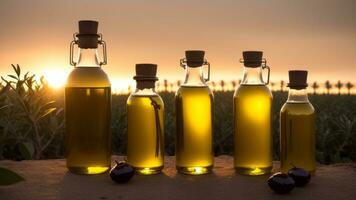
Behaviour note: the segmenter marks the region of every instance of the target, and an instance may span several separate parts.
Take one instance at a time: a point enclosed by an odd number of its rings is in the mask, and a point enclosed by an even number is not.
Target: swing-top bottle
[[[111,160],[111,133],[110,128],[111,106],[111,85],[106,73],[102,70],[101,66],[106,64],[106,50],[105,43],[102,39],[102,35],[97,33],[98,22],[85,20],[79,22],[79,33],[74,34],[74,39],[71,44],[70,49],[70,63],[74,68],[67,78],[65,89],[65,143],[67,166],[71,172],[81,174],[96,174],[105,172],[110,168]],[[97,50],[100,45],[103,51],[103,61],[100,61]],[[72,55],[77,51],[77,56]]]
[[[269,81],[269,68],[266,64],[266,60],[262,58],[263,52],[259,51],[244,51],[242,63],[244,64],[243,77],[241,84],[236,90],[234,96],[234,166],[237,172],[241,174],[252,175],[259,175],[269,173],[272,168],[272,130],[271,123],[272,95],[267,85]],[[268,71],[268,78],[266,83],[263,79],[262,70],[266,68]]]
[[[213,166],[213,112],[213,94],[206,83],[209,79],[210,73],[210,65],[204,58],[205,51],[194,50],[186,51],[186,58],[181,60],[181,65],[185,70],[186,74],[184,83],[179,87],[175,98],[176,108],[176,169],[181,173],[195,175],[210,173]],[[203,73],[203,66],[208,65],[208,78],[204,78]]]

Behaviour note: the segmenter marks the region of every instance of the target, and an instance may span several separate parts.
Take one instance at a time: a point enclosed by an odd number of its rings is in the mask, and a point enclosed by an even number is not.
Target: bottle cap
[[[252,67],[253,68],[258,67],[262,65],[262,60],[263,52],[261,51],[243,51],[243,54],[244,66],[248,67]]]
[[[136,76],[132,77],[136,80],[136,86],[138,89],[153,88],[155,87],[155,81],[159,80],[158,79],[156,75],[157,71],[157,65],[155,64],[146,63],[142,63],[140,64],[136,64]]]
[[[308,86],[307,81],[307,77],[308,71],[304,70],[290,70],[289,73],[289,82],[287,86],[293,89],[304,89]]]
[[[190,67],[198,67],[203,65],[204,63],[204,59],[205,51],[199,50],[186,50],[185,53],[187,64]]]
[[[98,29],[98,23],[97,21],[89,20],[81,20],[78,22],[79,26],[79,33],[80,35],[84,35],[86,34],[93,35],[91,34],[97,35]]]
[[[137,81],[137,86],[136,86],[138,89],[153,88],[155,87],[155,81],[159,80],[158,79],[156,76],[157,70],[157,65],[155,64],[143,63],[141,64],[136,64],[136,76],[132,77]]]
[[[146,80],[155,81],[159,79],[156,76],[157,69],[157,65],[155,64],[146,63],[142,63],[140,64],[136,64],[136,76],[134,76],[134,79],[137,80]]]
[[[78,22],[79,26],[79,34],[75,35],[78,37],[78,46],[81,48],[97,48],[99,35],[97,34],[98,30],[98,23],[97,21],[89,20],[81,20]]]

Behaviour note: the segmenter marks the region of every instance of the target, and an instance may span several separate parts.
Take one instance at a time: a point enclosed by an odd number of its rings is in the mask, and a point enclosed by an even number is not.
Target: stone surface
[[[65,160],[53,160],[23,161],[19,162],[13,161],[0,161],[0,166],[9,168],[17,172],[25,177],[26,181],[13,185],[0,187],[0,200],[6,200],[29,199],[38,200],[42,199],[91,200],[116,199],[114,200],[147,199],[151,200],[164,199],[184,200],[191,199],[207,200],[212,199],[280,199],[288,197],[288,199],[356,199],[356,164],[341,164],[325,166],[319,166],[316,174],[305,188],[297,188],[287,195],[278,195],[271,191],[266,182],[270,175],[258,176],[248,176],[236,175],[232,167],[232,157],[228,156],[220,156],[215,159],[215,164],[214,173],[208,175],[198,176],[189,176],[176,173],[174,163],[174,157],[166,157],[165,168],[162,174],[149,176],[140,176],[136,175],[129,183],[122,185],[114,184],[107,174],[87,176],[71,174],[67,170],[65,166]],[[122,157],[113,156],[113,159],[122,159]],[[274,168],[279,167],[276,161]]]

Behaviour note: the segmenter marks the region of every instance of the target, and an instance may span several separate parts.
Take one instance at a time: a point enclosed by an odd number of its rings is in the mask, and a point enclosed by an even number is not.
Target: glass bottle
[[[209,80],[210,72],[210,65],[204,58],[205,51],[192,50],[185,52],[186,58],[181,60],[181,65],[186,71],[185,81],[179,88],[175,95],[176,111],[176,169],[181,173],[194,175],[205,174],[211,172],[213,165],[213,145],[212,141],[213,133],[213,94],[205,82]],[[203,75],[203,64],[208,66],[208,77],[206,80]]]
[[[98,21],[79,21],[79,33],[74,34],[74,41],[72,41],[70,51],[70,63],[75,67],[68,76],[65,88],[65,125],[66,129],[65,136],[65,142],[67,167],[71,172],[79,174],[96,174],[105,172],[110,168],[111,160],[111,133],[110,128],[111,106],[111,84],[106,74],[100,66],[106,64],[106,47],[101,35],[97,34]],[[103,62],[99,62],[97,50],[99,43],[103,48]],[[77,62],[74,61],[73,53],[76,45],[78,46]]]
[[[266,64],[266,60],[262,58],[263,52],[259,51],[243,51],[243,60],[239,61],[244,64],[243,79],[240,86],[236,90],[233,97],[234,107],[234,166],[237,173],[248,175],[258,175],[270,173],[272,166],[272,135],[271,124],[272,96],[271,92],[267,86],[269,79],[270,70]],[[264,68],[268,68],[268,77],[267,82],[264,82],[262,76],[262,71]]]
[[[164,161],[164,104],[160,96],[155,91],[155,82],[159,79],[156,77],[157,65],[153,64],[136,64],[136,76],[133,78],[137,81],[136,90],[129,97],[127,101],[128,137],[128,143],[127,160],[135,169],[137,174],[147,175],[160,173],[163,167]]]
[[[280,145],[281,167],[281,171],[285,173],[294,167],[300,167],[312,173],[315,171],[315,113],[313,106],[309,101],[306,89],[307,85],[307,71],[293,70],[289,72],[289,93],[287,101],[280,110]]]

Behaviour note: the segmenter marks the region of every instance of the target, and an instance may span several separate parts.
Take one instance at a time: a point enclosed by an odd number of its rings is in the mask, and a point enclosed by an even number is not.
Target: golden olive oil
[[[187,174],[202,174],[209,173],[213,166],[213,146],[212,142],[213,138],[213,95],[208,86],[199,87],[201,86],[181,86],[176,94],[176,135],[176,165],[179,172]]]
[[[67,162],[67,166],[70,171],[81,174],[95,174],[104,172],[109,169],[111,162],[110,158],[111,154],[111,137],[110,124],[111,94],[110,87],[65,87],[65,108],[66,130],[65,141]]]
[[[268,173],[272,170],[272,137],[271,120],[272,94],[266,85],[241,85],[236,91],[234,95],[234,167],[238,173],[250,175],[258,175]]]
[[[127,101],[128,134],[128,140],[127,161],[135,168],[137,173],[145,175],[156,174],[162,170],[164,162],[164,107],[162,99],[157,95],[131,95]]]
[[[295,103],[291,103],[287,102],[282,108],[280,114],[280,124],[281,158],[281,171],[285,173],[294,166],[302,168],[310,172],[315,172],[315,114],[313,106],[308,102]]]

